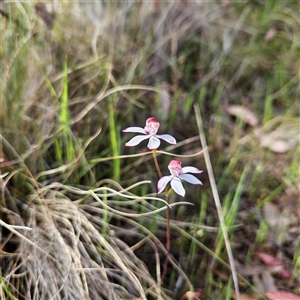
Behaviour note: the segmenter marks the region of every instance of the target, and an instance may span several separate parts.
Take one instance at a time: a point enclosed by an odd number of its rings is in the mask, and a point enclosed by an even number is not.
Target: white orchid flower
[[[130,132],[141,133],[145,135],[138,135],[134,137],[125,144],[125,146],[130,147],[136,146],[137,145],[144,140],[149,139],[148,145],[147,146],[150,150],[154,150],[158,148],[159,147],[161,142],[160,139],[161,139],[171,144],[176,144],[176,141],[174,137],[168,134],[158,135],[156,134],[159,128],[160,124],[154,117],[153,117],[146,119],[146,124],[145,128],[137,127],[130,127],[123,130],[123,132]]]
[[[180,161],[176,160],[173,160],[169,163],[168,168],[170,171],[171,175],[167,176],[164,176],[159,180],[157,185],[158,189],[158,193],[160,193],[165,189],[166,185],[170,182],[172,189],[179,195],[184,197],[186,192],[182,184],[181,180],[183,180],[192,184],[198,184],[202,185],[202,182],[197,178],[193,175],[185,173],[197,173],[199,174],[203,172],[203,171],[191,166],[182,167]]]

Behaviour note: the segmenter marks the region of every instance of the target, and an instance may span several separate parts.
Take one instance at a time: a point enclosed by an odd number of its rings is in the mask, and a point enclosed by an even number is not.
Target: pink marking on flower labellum
[[[146,120],[146,124],[152,122],[159,123],[156,118],[152,117],[150,117]]]
[[[155,135],[157,132],[160,126],[160,123],[153,117],[151,117],[146,120],[146,125],[144,129],[145,129],[146,134]]]
[[[181,174],[182,172],[181,162],[177,160],[173,160],[169,163],[168,167],[171,174],[177,176]]]

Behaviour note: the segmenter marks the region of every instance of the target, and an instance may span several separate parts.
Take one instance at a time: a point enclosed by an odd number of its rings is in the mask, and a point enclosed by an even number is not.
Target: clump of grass
[[[127,215],[138,218],[137,214],[125,213],[118,215],[117,211],[112,209],[116,200],[101,202],[102,195],[111,196],[124,193],[124,197],[136,198],[127,190],[117,191],[108,187],[98,188],[99,192],[75,188],[56,183],[51,184],[37,189],[26,201],[14,197],[14,203],[5,202],[6,208],[1,207],[1,215],[5,214],[11,224],[23,222],[32,229],[24,234],[18,234],[13,256],[9,253],[13,243],[9,235],[6,247],[8,251],[4,251],[2,255],[2,277],[4,298],[8,297],[12,299],[59,298],[57,299],[74,298],[124,299],[126,297],[137,297],[143,299],[148,299],[152,297],[163,299],[172,299],[161,290],[159,282],[150,275],[149,271],[137,257],[133,251],[139,248],[139,244],[130,247],[119,238],[131,231],[132,236],[149,243],[156,253],[162,246],[155,237],[144,227],[133,221],[128,221]],[[109,225],[103,215],[112,218],[118,218],[132,228],[125,231],[120,227]],[[15,209],[16,205],[20,208],[23,218],[16,213]],[[127,205],[141,199],[127,201]],[[156,254],[156,263],[159,267],[159,259]],[[29,184],[34,179],[26,177]],[[98,202],[92,200],[96,197]]]

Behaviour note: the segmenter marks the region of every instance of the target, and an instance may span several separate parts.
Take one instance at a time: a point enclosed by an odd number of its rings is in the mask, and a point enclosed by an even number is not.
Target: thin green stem
[[[237,300],[241,299],[240,295],[238,278],[236,269],[235,262],[232,252],[230,241],[227,229],[223,212],[220,197],[217,188],[214,175],[212,166],[208,150],[204,131],[203,126],[202,118],[201,117],[199,105],[194,104],[194,107],[196,118],[199,134],[200,139],[202,146],[204,150],[204,157],[206,164],[209,178],[212,189],[213,197],[214,198],[220,223],[221,230],[223,234],[225,244],[231,268],[232,276],[235,288],[236,298]]]

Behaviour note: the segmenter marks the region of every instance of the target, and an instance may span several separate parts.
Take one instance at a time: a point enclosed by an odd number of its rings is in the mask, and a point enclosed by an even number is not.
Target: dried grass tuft
[[[7,241],[6,249],[2,253],[3,266],[2,275],[2,285],[6,286],[12,299],[127,299],[131,298],[148,299],[151,294],[160,299],[171,299],[160,287],[160,276],[158,248],[163,249],[162,244],[145,228],[132,220],[120,215],[119,222],[134,224],[135,228],[126,230],[121,226],[109,225],[103,215],[118,218],[117,214],[108,210],[101,201],[96,202],[91,196],[91,191],[82,190],[54,183],[40,189],[38,193],[32,195],[25,203],[16,199],[15,204],[21,208],[19,215],[10,208],[1,208],[1,214],[10,215],[10,223],[19,224],[21,219],[32,229],[16,236]],[[152,277],[144,263],[136,256],[134,250],[138,249],[143,243],[148,243],[152,248],[156,258],[157,270],[156,278]],[[122,239],[126,233],[134,236],[139,242],[131,248]],[[9,251],[13,241],[18,246],[13,251]],[[123,192],[125,197],[129,196],[122,191],[115,191],[115,195]],[[108,204],[115,203],[117,206],[118,201],[111,200]],[[97,189],[92,193],[97,194]],[[97,196],[100,200],[100,192]],[[136,201],[140,199],[132,199]]]

